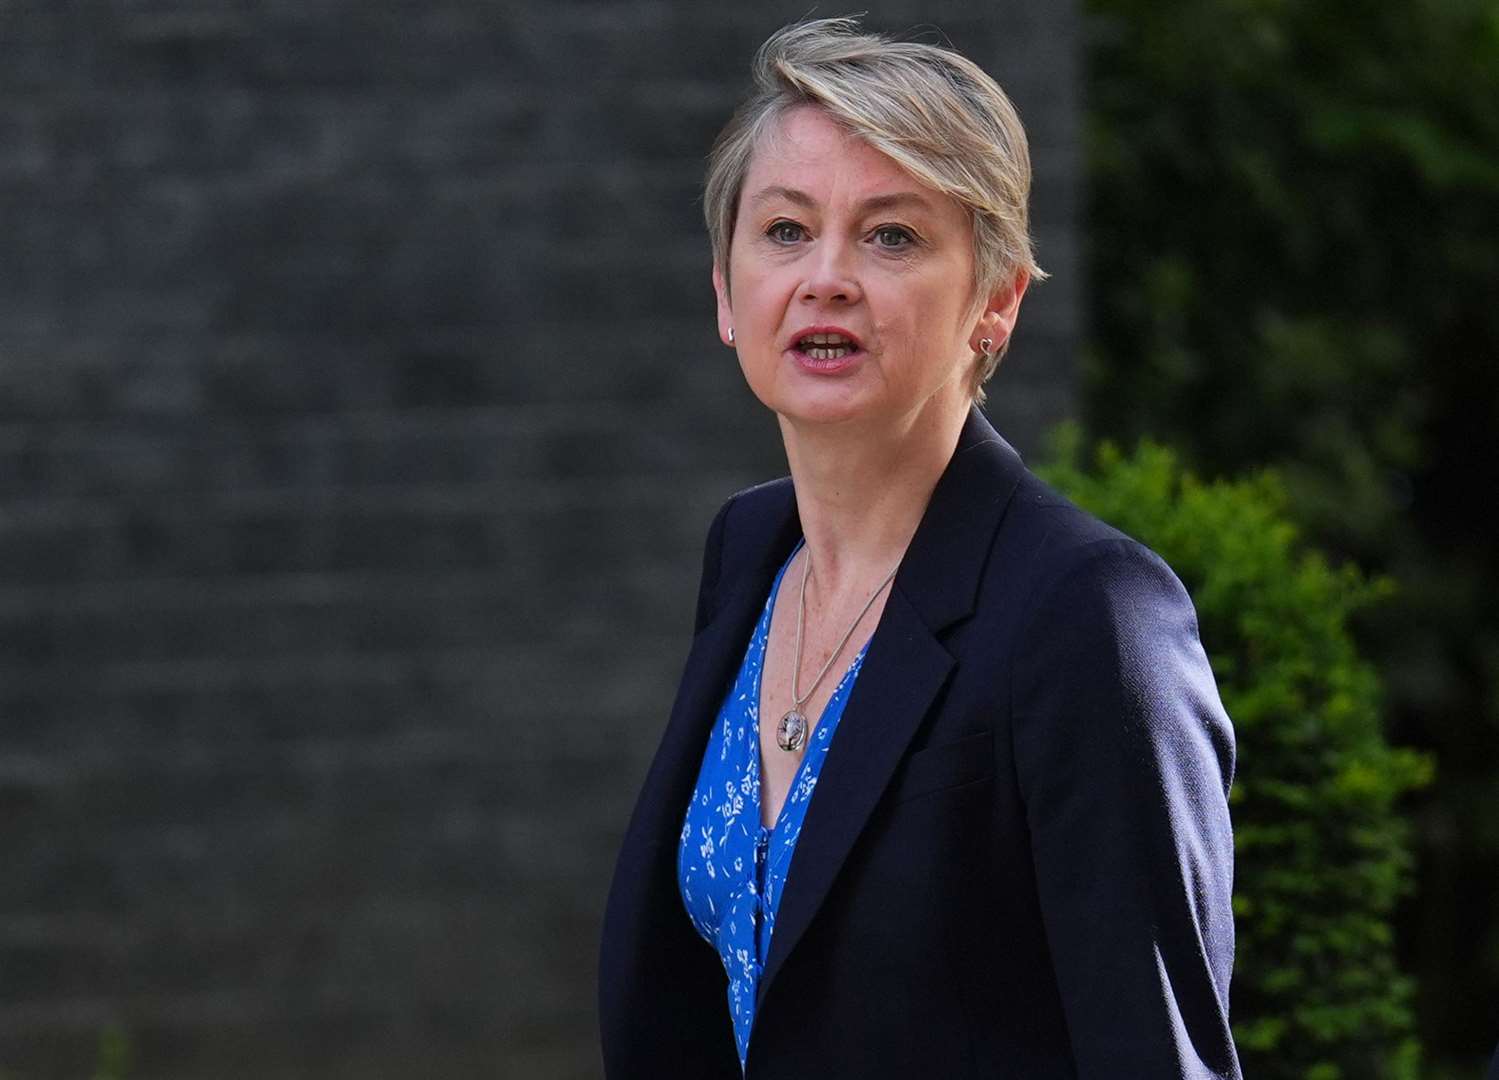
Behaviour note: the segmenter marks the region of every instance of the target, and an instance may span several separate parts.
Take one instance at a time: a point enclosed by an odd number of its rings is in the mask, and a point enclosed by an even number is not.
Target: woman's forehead
[[[958,210],[955,202],[911,174],[907,169],[840,124],[822,109],[808,104],[787,111],[767,126],[752,153],[741,197],[741,206],[750,211],[768,202],[789,202],[814,208],[851,204],[893,207],[941,215]]]

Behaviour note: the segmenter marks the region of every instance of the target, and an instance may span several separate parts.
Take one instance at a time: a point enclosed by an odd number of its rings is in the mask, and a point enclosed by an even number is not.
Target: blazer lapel
[[[684,677],[651,771],[644,784],[642,801],[626,841],[639,840],[648,844],[672,840],[673,857],[688,799],[698,774],[706,744],[726,692],[742,658],[775,572],[773,568],[767,576],[757,572],[746,573],[729,585],[727,595],[720,598],[716,613],[695,637],[684,668]],[[675,866],[671,876],[675,883]]]
[[[778,570],[801,534],[791,490],[787,484],[785,498],[752,524],[754,535],[748,542],[732,537],[725,537],[725,574],[720,580],[721,595],[713,597],[713,615],[695,637],[684,670],[684,676],[653,771],[647,779],[645,791],[662,793],[654,810],[667,816],[669,827],[662,830],[653,819],[645,836],[679,838],[682,816],[699,772],[710,732],[747,649],[752,632]],[[748,559],[739,556],[746,550],[753,553]]]
[[[752,513],[734,521],[720,554],[722,573],[709,600],[711,615],[694,637],[667,724],[624,837],[606,907],[604,931],[606,961],[601,967],[601,1022],[607,1025],[629,1014],[629,1005],[617,997],[643,986],[656,986],[660,992],[658,1021],[667,1027],[679,1021],[672,1010],[690,1004],[670,999],[673,992],[691,996],[699,988],[691,973],[723,971],[710,947],[695,948],[696,933],[682,908],[677,882],[677,859],[683,818],[718,711],[738,669],[775,574],[801,533],[790,482],[772,482]],[[662,981],[662,972],[675,963],[682,978]],[[608,949],[609,941],[629,942],[629,949]]]
[[[676,1063],[693,1076],[739,1076],[727,1014],[676,1039],[683,1020],[716,994],[722,1011],[722,967],[713,950],[702,942],[683,909],[677,886],[677,856],[683,816],[722,697],[742,655],[764,596],[755,586],[756,573],[748,573],[717,596],[716,612],[695,636],[672,711],[623,839],[605,910],[600,957],[599,1020],[606,1054],[612,1056],[614,1070],[638,1070],[667,1044],[675,1044]]]
[[[955,662],[938,635],[972,612],[994,533],[1024,470],[1020,458],[974,407],[969,414],[952,459],[939,481],[897,575],[824,764],[797,843],[778,910],[776,928],[756,999],[760,1002],[816,914]]]
[[[758,988],[757,1001],[762,1001],[776,975],[816,913],[887,784],[907,746],[953,666],[953,658],[920,619],[907,597],[898,589],[890,595],[820,775],[797,842],[780,903],[769,956]]]
[[[719,596],[715,616],[695,635],[672,712],[623,839],[605,911],[600,959],[599,1019],[605,1047],[612,1047],[617,1060],[639,1064],[669,1042],[683,1019],[716,994],[722,1010],[722,966],[711,948],[702,942],[684,910],[677,886],[677,859],[683,816],[719,706],[741,658],[765,594],[755,585],[759,573],[748,573]],[[700,1029],[678,1046],[679,1064],[695,1076],[729,1075],[730,1069],[715,1070],[716,1061],[734,1062],[733,1075],[739,1074],[726,1014],[720,1032],[716,1024]]]

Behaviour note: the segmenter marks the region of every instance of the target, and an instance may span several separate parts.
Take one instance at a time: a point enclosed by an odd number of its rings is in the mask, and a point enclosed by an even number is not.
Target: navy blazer
[[[969,1078],[1153,1080],[1241,1076],[1227,1016],[1233,954],[1232,837],[1227,801],[1236,750],[1184,587],[1154,552],[1080,510],[1035,477],[974,407],[900,566],[824,767],[792,860],[761,982],[744,1075],[752,1080]],[[682,822],[709,734],[777,571],[801,534],[793,490],[785,477],[731,497],[709,528],[691,649],[669,721],[623,840],[603,923],[599,1008],[605,1074],[612,1080],[739,1078],[721,960],[690,924],[677,888],[677,854]]]

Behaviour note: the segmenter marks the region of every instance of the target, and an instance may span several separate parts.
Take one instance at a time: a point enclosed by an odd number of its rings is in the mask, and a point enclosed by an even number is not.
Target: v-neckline
[[[804,536],[798,542],[776,576],[766,615],[766,633],[756,676],[753,750],[756,756],[757,777],[755,814],[757,827],[762,838],[772,837],[779,828],[791,801],[790,796],[795,789],[810,761],[811,736],[814,729],[809,729],[804,752],[771,826],[766,826],[763,822],[765,771],[760,722],[763,715],[763,679],[780,586],[787,571],[805,542]],[[817,721],[819,728],[823,719],[820,713]]]
[[[753,750],[755,755],[757,774],[755,816],[758,836],[763,840],[770,838],[779,830],[792,801],[791,796],[803,779],[803,772],[809,768],[812,756],[814,734],[822,730],[826,715],[854,664],[858,662],[868,647],[867,638],[844,670],[818,715],[816,725],[809,728],[802,758],[795,771],[772,825],[766,826],[763,821],[765,770],[761,739],[761,726],[763,694],[763,679],[776,606],[778,602],[780,586],[796,555],[806,543],[804,537],[799,540],[775,578],[766,616],[766,630],[756,677]]]

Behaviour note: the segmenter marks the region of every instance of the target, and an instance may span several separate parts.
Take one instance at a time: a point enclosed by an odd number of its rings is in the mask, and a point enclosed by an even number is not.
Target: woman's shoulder
[[[725,500],[718,511],[718,517],[727,518],[731,513],[734,517],[736,527],[744,526],[744,519],[763,521],[779,513],[795,513],[795,495],[791,476],[785,475],[748,486],[737,491]]]
[[[1164,558],[1142,541],[1084,509],[1027,469],[995,540],[994,556],[1012,568],[1023,565],[1029,596],[1025,607],[1031,610],[1062,590],[1093,592],[1102,598],[1122,592],[1137,592],[1142,586],[1189,602],[1185,587]]]
[[[788,548],[800,536],[794,489],[789,475],[743,488],[729,497],[720,507],[709,530],[709,545],[719,545],[721,562],[727,566],[739,566],[746,563],[779,565],[786,552],[776,552],[779,545]]]
[[[712,618],[720,589],[746,570],[774,564],[777,568],[800,533],[791,478],[787,476],[757,484],[736,492],[721,505],[709,526],[705,545],[694,629],[699,630]]]
[[[1108,543],[1144,546],[1140,541],[1081,507],[1027,468],[1017,488],[1005,523],[1024,537],[1033,537],[1044,555],[1063,561],[1077,556],[1093,545]]]

